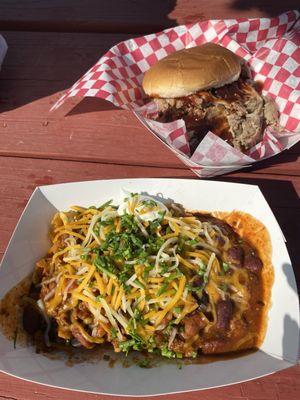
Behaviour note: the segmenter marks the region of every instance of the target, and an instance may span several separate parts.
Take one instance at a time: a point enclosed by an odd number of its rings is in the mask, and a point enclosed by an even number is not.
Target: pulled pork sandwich
[[[184,119],[190,138],[190,143],[193,151],[209,130],[240,151],[246,151],[259,142],[262,138],[264,129],[268,124],[278,129],[278,114],[275,104],[269,99],[261,95],[257,89],[254,82],[248,78],[242,59],[229,50],[216,44],[208,43],[203,45],[174,52],[158,62],[145,73],[142,85],[146,94],[155,101],[158,107],[158,115],[157,120],[161,122],[169,122],[179,119]]]

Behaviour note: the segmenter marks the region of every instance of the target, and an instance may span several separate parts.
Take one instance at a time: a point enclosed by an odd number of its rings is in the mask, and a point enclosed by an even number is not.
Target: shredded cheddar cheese
[[[247,286],[248,272],[223,263],[220,242],[224,242],[224,249],[228,249],[229,240],[221,228],[208,221],[203,222],[190,214],[180,215],[159,201],[146,196],[130,194],[118,208],[108,203],[100,207],[88,207],[72,206],[70,211],[57,213],[53,218],[51,235],[52,245],[43,263],[43,274],[41,297],[47,314],[57,319],[59,336],[65,340],[76,339],[87,347],[106,342],[112,343],[116,351],[145,350],[152,351],[156,348],[171,357],[182,355],[173,347],[185,339],[183,355],[189,354],[188,347],[199,346],[202,333],[198,329],[190,338],[185,326],[187,319],[196,315],[203,323],[203,334],[208,334],[217,321],[217,302],[231,298],[240,316],[247,309],[249,294]]]

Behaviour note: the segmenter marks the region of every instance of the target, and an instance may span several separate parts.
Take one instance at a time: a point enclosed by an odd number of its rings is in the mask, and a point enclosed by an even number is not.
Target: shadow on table
[[[121,41],[176,25],[176,20],[172,19],[169,15],[176,5],[176,0],[154,0],[124,1],[112,0],[108,2],[97,0],[91,0],[88,7],[81,3],[76,8],[71,0],[42,0],[22,8],[22,13],[16,20],[15,9],[8,4],[4,7],[0,4],[1,33],[8,43],[8,51],[0,73],[0,112],[8,111],[69,88],[81,76],[111,47]],[[10,20],[15,23],[10,26]]]
[[[75,6],[74,0],[50,0],[27,1],[26,7],[22,6],[22,0],[15,0],[11,6],[7,1],[5,5],[0,4],[1,24],[1,30],[65,32],[116,33],[135,33],[139,32],[150,33],[175,25],[176,23],[169,15],[172,10],[176,7],[176,0],[109,0],[97,0],[77,1]]]
[[[293,163],[298,160],[300,151],[300,142],[296,143],[291,149],[288,149],[268,159],[258,162],[254,164],[250,167],[246,169],[245,168],[245,172],[252,172],[256,171],[280,164],[284,163],[286,164]],[[287,173],[288,171],[288,166],[287,164],[286,171]],[[272,171],[268,171],[268,173],[272,173]],[[276,171],[273,172],[276,173]]]
[[[92,97],[85,97],[74,107],[66,114],[66,116],[70,116],[84,114],[94,112],[106,111],[122,109],[119,107],[115,107],[112,103],[100,98]]]
[[[264,0],[235,0],[231,3],[230,8],[234,10],[249,10],[249,16],[251,15],[251,11],[255,10],[259,10],[263,12],[267,16],[275,16],[288,10],[299,9],[299,0],[288,0],[284,1]]]
[[[69,88],[82,75],[110,48],[118,42],[147,33],[153,32],[176,25],[178,18],[172,16],[172,11],[178,10],[183,20],[188,12],[199,19],[207,1],[192,1],[189,5],[183,0],[154,0],[124,1],[112,0],[108,2],[97,0],[91,0],[88,7],[84,4],[79,4],[77,8],[70,0],[41,0],[22,8],[22,12],[16,21],[15,7],[8,4],[4,7],[0,3],[1,29],[7,31],[2,33],[8,43],[9,48],[0,75],[0,112],[8,111]],[[244,9],[258,8],[263,10],[266,16],[284,11],[288,8],[296,8],[296,2],[288,0],[282,4],[278,2],[264,1],[255,2],[238,0],[233,0],[232,5],[216,3],[216,17],[219,10],[232,9],[232,15],[237,16]],[[83,108],[84,112],[90,112],[84,103]],[[74,113],[82,113],[78,108]]]

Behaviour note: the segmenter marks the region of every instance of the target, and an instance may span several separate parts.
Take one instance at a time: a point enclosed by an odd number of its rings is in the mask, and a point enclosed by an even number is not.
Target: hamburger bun
[[[205,90],[212,88],[217,88],[233,82],[239,78],[241,71],[241,59],[229,50],[219,45],[212,43],[207,43],[203,45],[174,52],[159,61],[146,72],[143,79],[142,86],[146,94],[151,97],[168,98],[176,98],[190,95],[198,91]]]

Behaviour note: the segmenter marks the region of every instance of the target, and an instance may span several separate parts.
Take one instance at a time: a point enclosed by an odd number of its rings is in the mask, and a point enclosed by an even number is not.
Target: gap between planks
[[[77,158],[69,156],[59,157],[53,155],[49,155],[26,153],[19,154],[8,151],[4,152],[0,150],[0,157],[7,158],[12,158],[38,160],[64,161],[68,162],[96,164],[110,165],[130,167],[147,167],[157,169],[161,169],[180,170],[184,171],[190,169],[182,163],[182,165],[162,164],[154,164],[147,162],[143,163],[135,162],[126,163],[119,160],[115,160],[95,159]],[[280,172],[272,169],[269,170],[264,168],[264,164],[271,161],[265,160],[251,166],[240,169],[229,174],[222,175],[226,178],[236,173],[248,173],[258,177],[262,175],[269,175],[270,179],[274,176],[278,177],[282,176],[283,178],[287,176],[296,178],[300,176],[300,168],[294,172],[288,170],[285,172],[283,168]],[[280,163],[273,163],[280,166]],[[297,160],[292,162],[297,163]],[[293,157],[291,154],[291,160]]]

